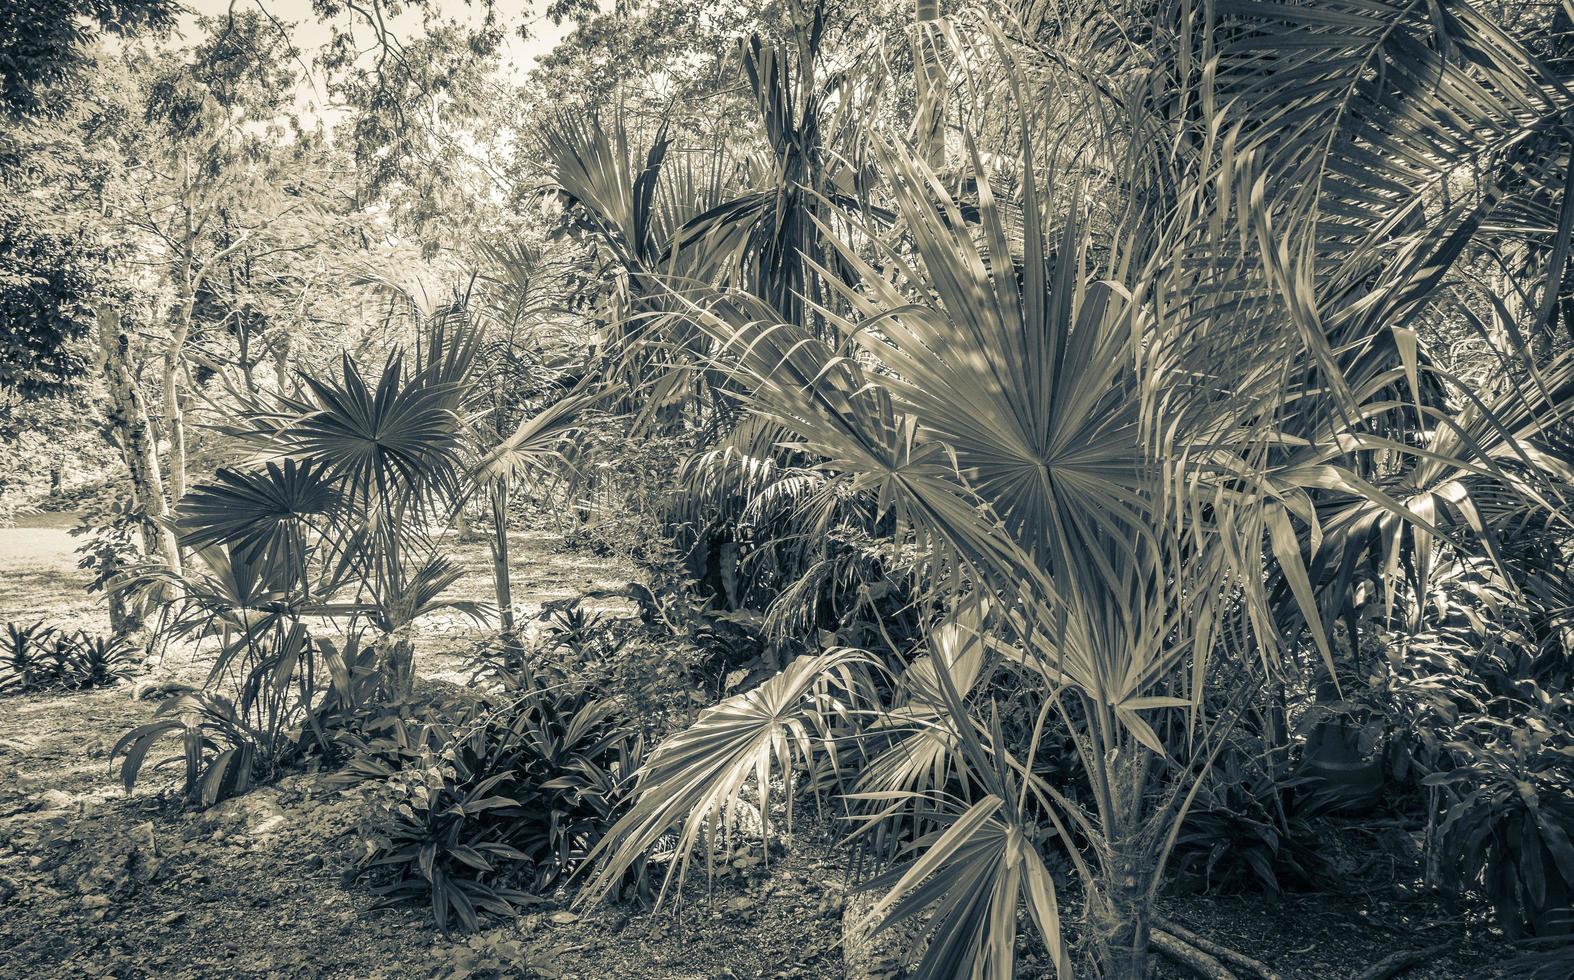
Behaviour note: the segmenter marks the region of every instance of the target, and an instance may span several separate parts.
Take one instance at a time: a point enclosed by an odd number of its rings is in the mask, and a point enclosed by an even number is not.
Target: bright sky
[[[571,21],[556,26],[541,12],[546,0],[495,0],[495,11],[506,32],[502,48],[502,62],[514,78],[523,79],[538,57],[550,51],[574,26]],[[230,11],[263,10],[281,23],[294,24],[293,39],[308,65],[330,33],[328,25],[319,22],[313,14],[311,0],[186,0],[187,12],[180,20],[180,32],[187,37],[193,32],[197,15],[222,16]],[[479,24],[484,16],[480,4],[459,0],[434,0],[434,6],[444,17]],[[392,34],[401,38],[415,35],[422,30],[422,14],[417,11],[403,13],[387,22]],[[314,110],[320,110],[326,97],[319,79],[313,79],[314,85],[302,86],[301,101]],[[531,37],[521,40],[515,30],[522,23],[528,25]],[[370,44],[371,32],[364,20],[356,27]]]

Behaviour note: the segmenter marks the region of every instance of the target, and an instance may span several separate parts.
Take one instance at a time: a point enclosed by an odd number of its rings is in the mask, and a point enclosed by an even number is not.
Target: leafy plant
[[[285,764],[294,758],[299,748],[291,734],[250,723],[244,710],[226,697],[201,691],[168,701],[158,707],[154,720],[130,731],[115,744],[110,759],[121,758],[120,779],[129,794],[145,767],[146,758],[154,745],[168,735],[179,739],[181,752],[154,764],[153,768],[182,767],[184,796],[191,804],[207,807],[276,778]]]
[[[403,354],[389,356],[380,378],[371,384],[347,356],[339,379],[305,378],[309,399],[281,398],[278,405],[251,404],[231,433],[261,445],[271,458],[249,469],[223,469],[185,495],[175,511],[181,544],[195,552],[183,571],[148,570],[143,581],[164,586],[175,599],[164,627],[170,633],[218,641],[219,647],[202,695],[179,711],[133,730],[115,749],[129,790],[152,742],[176,734],[184,741],[187,799],[203,806],[242,790],[256,778],[269,779],[302,750],[308,735],[325,751],[333,745],[330,727],[353,724],[372,699],[392,704],[410,696],[412,645],[408,628],[415,619],[445,605],[479,616],[480,606],[441,598],[462,572],[433,550],[409,518],[430,516],[437,496],[457,494],[459,438],[456,405],[475,342],[470,333],[455,339],[436,326],[412,379],[406,377]],[[343,648],[314,639],[306,620],[349,621]],[[341,601],[351,582],[358,586],[354,601]],[[378,639],[363,642],[369,624]]]
[[[475,371],[479,334],[463,316],[442,314],[418,321],[423,342],[414,356],[394,349],[375,373],[345,354],[337,374],[302,372],[302,395],[251,400],[226,432],[254,448],[268,461],[263,467],[225,474],[182,501],[180,519],[189,545],[223,544],[253,560],[277,562],[293,602],[336,616],[362,617],[379,631],[381,696],[391,701],[409,698],[414,680],[412,622],[444,606],[479,618],[486,611],[479,603],[443,600],[442,595],[463,574],[439,552],[424,527],[447,518],[466,496],[466,403]],[[332,603],[337,591],[352,579],[360,586],[354,603]]]
[[[1510,721],[1478,716],[1466,729],[1467,737],[1449,743],[1454,768],[1427,776],[1423,784],[1448,788],[1448,797],[1437,844],[1447,879],[1456,888],[1479,884],[1494,909],[1500,926],[1508,937],[1564,935],[1574,931],[1574,845],[1569,838],[1574,824],[1574,695],[1536,692],[1530,703],[1514,704]]]
[[[151,578],[179,585],[179,602],[172,606],[164,628],[172,633],[216,642],[217,648],[203,691],[161,705],[152,721],[134,729],[117,742],[110,759],[120,759],[119,777],[129,793],[153,745],[165,737],[178,737],[182,754],[160,765],[184,760],[184,796],[194,805],[207,806],[276,776],[300,754],[309,733],[325,744],[316,713],[356,690],[348,666],[335,648],[317,643],[301,620],[318,607],[310,598],[314,585],[331,595],[336,572],[330,567],[321,578],[303,579],[308,558],[289,512],[284,518],[258,519],[257,536],[242,537],[228,547],[205,543],[178,575],[160,569],[149,573]],[[183,506],[204,506],[205,494],[200,486],[189,494]],[[334,685],[325,693],[324,665]],[[230,518],[242,521],[246,515],[238,510]]]
[[[918,813],[937,825],[881,882],[891,888],[875,907],[895,920],[933,911],[921,977],[1011,976],[1018,908],[1027,905],[1063,977],[1071,972],[1037,842],[1056,838],[1084,886],[1087,944],[1099,976],[1146,977],[1152,897],[1190,811],[1256,680],[1304,658],[1338,687],[1330,621],[1348,605],[1356,548],[1333,552],[1324,523],[1338,541],[1432,541],[1447,534],[1435,515],[1466,478],[1486,480],[1494,496],[1546,513],[1559,498],[1546,444],[1571,395],[1562,384],[1461,411],[1417,338],[1413,320],[1443,295],[1442,281],[1499,201],[1497,191],[1439,203],[1439,187],[1563,123],[1573,98],[1567,84],[1472,6],[1359,3],[1162,5],[1152,35],[1107,77],[1090,79],[992,33],[1004,97],[1020,107],[986,163],[979,131],[965,133],[961,180],[943,179],[894,137],[867,141],[883,186],[859,217],[816,220],[819,289],[796,311],[765,290],[669,288],[667,297],[710,343],[689,369],[717,376],[778,447],[801,455],[819,500],[861,495],[910,563],[941,711],[906,719],[931,739],[932,784],[866,793],[867,826]],[[864,654],[836,650],[800,658],[759,688],[727,699],[652,751],[629,809],[599,848],[606,860],[581,899],[594,900],[629,862],[675,832],[678,854],[663,891],[740,804],[751,778],[763,811],[773,765],[786,777],[858,735],[823,730],[847,702],[820,693]],[[936,633],[981,599],[996,611],[976,626],[990,651],[977,682],[935,652]],[[1089,795],[1078,800],[1033,777],[1042,729],[1052,724],[1073,746]],[[631,212],[627,193],[599,204],[592,190],[626,187],[631,169],[558,167],[559,184],[602,217]],[[1043,126],[1036,96],[1063,85],[1097,108],[1065,127]],[[1013,739],[990,696],[1011,685],[1026,690],[1037,720]],[[662,281],[658,261],[603,236],[642,285]],[[661,338],[641,354],[669,359],[685,348]],[[658,182],[659,152],[637,179],[642,188]],[[1104,180],[1115,201],[1084,196]],[[909,652],[880,636],[893,659]],[[1546,375],[1566,377],[1567,356]]]
[[[98,637],[83,631],[71,633],[38,622],[26,627],[8,622],[0,658],[0,692],[22,693],[43,690],[75,691],[111,685],[132,675],[137,665],[138,648],[124,637]]]
[[[1305,820],[1289,813],[1287,802],[1296,780],[1278,780],[1272,773],[1248,764],[1237,748],[1216,763],[1180,829],[1171,861],[1173,882],[1183,890],[1216,892],[1259,891],[1273,896],[1315,884],[1320,867],[1312,830]]]
[[[581,901],[593,901],[612,892],[626,870],[637,865],[645,851],[677,825],[677,851],[657,897],[658,905],[676,881],[680,888],[702,838],[710,849],[735,826],[745,786],[752,781],[761,826],[768,826],[773,763],[790,779],[795,759],[807,761],[815,750],[814,734],[823,736],[834,717],[848,709],[830,693],[837,686],[850,694],[859,690],[858,669],[869,661],[860,651],[835,650],[816,656],[803,656],[755,689],[737,694],[702,712],[692,725],[662,742],[642,767],[633,801],[597,847],[594,855],[606,858],[581,895]],[[790,784],[785,797],[790,803],[793,795]]]
[[[138,538],[148,527],[145,515],[133,505],[122,502],[108,508],[89,510],[69,533],[84,540],[76,549],[78,567],[90,572],[93,576],[87,587],[88,593],[101,593],[109,603],[111,627],[117,634],[133,631],[141,625],[154,598],[153,590],[133,585],[130,581],[133,572],[146,558]]]
[[[640,741],[618,717],[613,703],[597,699],[561,675],[527,671],[517,676],[517,683],[493,699],[435,707],[419,719],[387,718],[369,737],[351,736],[355,748],[346,779],[383,779],[366,830],[363,870],[392,878],[377,887],[389,902],[417,896],[429,899],[438,928],[447,932],[454,921],[467,932],[479,929],[479,911],[505,915],[553,887],[582,864],[608,828],[628,778],[639,763]]]
[[[63,683],[71,690],[108,686],[132,675],[137,667],[139,648],[123,636],[108,637],[91,635],[84,631],[78,631],[70,641],[69,668],[70,677]]]
[[[533,648],[522,652],[528,662],[555,672],[562,672],[619,704],[621,712],[646,735],[663,735],[692,718],[697,676],[711,653],[692,628],[695,621],[680,614],[670,623],[665,619],[673,604],[656,616],[624,617],[590,609],[584,597],[567,605],[549,610]]]
[[[5,646],[0,652],[0,667],[4,667],[4,674],[0,676],[0,690],[20,693],[40,689],[49,685],[55,677],[56,671],[52,655],[55,648],[54,639],[58,631],[40,621],[29,625],[7,623],[5,629]]]
[[[523,978],[527,980],[553,980],[561,975],[560,955],[556,949],[542,949],[502,935],[481,933],[471,936],[466,942],[458,944],[446,953],[446,964],[438,976],[439,980],[476,980],[483,978]]]

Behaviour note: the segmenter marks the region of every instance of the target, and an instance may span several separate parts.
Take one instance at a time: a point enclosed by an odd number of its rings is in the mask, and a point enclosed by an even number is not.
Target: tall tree
[[[28,0],[0,4],[0,109],[13,117],[41,114],[58,115],[62,109],[59,84],[91,61],[90,52],[94,40],[101,34],[129,35],[143,31],[159,32],[172,26],[180,6],[175,0]]]
[[[101,351],[101,365],[107,392],[111,427],[116,434],[130,475],[134,503],[142,513],[146,552],[157,555],[174,571],[180,571],[181,558],[176,540],[168,521],[169,510],[155,439],[141,388],[135,374],[136,353],[131,331],[120,308],[106,302],[97,307],[97,334]]]
[[[299,197],[280,191],[280,157],[289,157],[288,129],[297,53],[271,23],[255,12],[198,21],[207,36],[189,52],[154,56],[146,66],[149,76],[143,113],[147,125],[127,130],[127,183],[122,201],[125,216],[152,240],[150,255],[158,259],[166,296],[167,332],[161,346],[164,434],[168,444],[168,481],[172,502],[183,496],[187,485],[186,378],[189,372],[188,352],[198,300],[227,262],[284,215],[304,205]]]

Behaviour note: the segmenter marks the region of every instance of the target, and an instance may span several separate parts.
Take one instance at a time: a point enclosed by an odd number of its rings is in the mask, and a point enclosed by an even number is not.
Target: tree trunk
[[[163,355],[164,383],[163,404],[166,430],[169,446],[169,488],[172,503],[178,503],[186,490],[186,441],[183,417],[183,407],[180,397],[180,376],[184,363],[183,351],[189,332],[189,309],[179,315]]]
[[[1151,907],[1148,895],[1150,877],[1149,856],[1146,847],[1130,841],[1116,841],[1112,845],[1104,884],[1089,901],[1089,923],[1096,957],[1102,967],[1104,980],[1147,980],[1151,975],[1150,943],[1151,925]]]
[[[128,603],[123,593],[112,589],[106,589],[109,606],[109,616],[112,634],[117,637],[124,637],[141,632],[145,625],[144,619],[139,609]]]
[[[509,563],[509,544],[507,536],[508,498],[508,488],[506,480],[497,480],[492,485],[491,500],[493,535],[491,543],[494,571],[494,582],[501,627],[505,633],[511,633],[515,626],[512,602]]]
[[[268,345],[272,359],[277,391],[281,394],[286,394],[290,391],[289,374],[290,352],[290,337],[288,333],[281,330],[277,332],[278,340],[273,336],[267,336]]]
[[[168,512],[160,466],[143,397],[131,369],[131,343],[119,313],[101,305],[96,310],[99,340],[103,358],[103,370],[110,403],[109,420],[118,437],[123,457],[130,473],[134,501],[148,519],[148,551],[161,556],[172,570],[178,572],[181,566],[176,540],[166,521]]]
[[[402,503],[390,509],[385,502],[376,520],[378,526],[374,540],[380,538],[382,555],[372,563],[378,582],[377,591],[383,625],[387,631],[381,641],[385,647],[380,666],[383,695],[388,702],[407,701],[413,692],[414,676],[413,666],[414,644],[409,631],[415,616],[413,598],[409,593],[403,563],[403,530],[407,514]]]
[[[388,700],[396,702],[408,700],[413,692],[414,681],[413,664],[414,642],[407,637],[400,637],[390,642],[383,666],[385,693]]]
[[[1153,753],[1129,737],[1118,743],[1105,776],[1108,796],[1102,816],[1108,842],[1102,865],[1103,877],[1091,891],[1088,902],[1088,922],[1093,950],[1104,980],[1147,980],[1151,975],[1151,886],[1156,872],[1153,842],[1144,816]]]
[[[915,0],[914,17],[917,32],[915,56],[916,136],[919,155],[932,170],[939,171],[944,168],[946,160],[945,137],[945,102],[944,79],[941,73],[936,39],[926,25],[940,18],[940,0]]]

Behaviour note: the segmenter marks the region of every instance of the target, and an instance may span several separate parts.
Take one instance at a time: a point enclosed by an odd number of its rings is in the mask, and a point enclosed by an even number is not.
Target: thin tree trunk
[[[401,635],[390,644],[385,665],[385,676],[389,701],[398,702],[408,700],[413,692],[414,675],[413,670],[413,643],[407,636]]]
[[[915,0],[914,17],[917,33],[915,56],[915,80],[917,111],[916,132],[919,155],[931,169],[938,171],[944,168],[946,160],[945,137],[945,94],[936,41],[927,24],[940,18],[940,0]]]
[[[101,305],[96,312],[104,375],[110,403],[110,422],[119,439],[123,457],[130,473],[134,501],[148,519],[148,529],[145,533],[150,552],[160,555],[172,570],[178,572],[181,566],[178,547],[173,533],[167,525],[168,508],[160,466],[144,401],[130,365],[131,342],[119,312]]]
[[[184,151],[181,155],[182,183],[180,203],[184,230],[179,256],[179,292],[171,334],[163,351],[164,419],[169,447],[169,476],[171,503],[178,503],[186,490],[186,446],[182,406],[179,398],[181,369],[197,294],[203,274],[198,272],[194,259],[194,251],[198,233],[193,220],[192,202],[195,191],[190,158]]]
[[[290,346],[290,338],[288,333],[279,330],[280,340],[270,336],[266,337],[272,360],[277,390],[280,394],[286,394],[290,391],[289,376]]]
[[[186,442],[183,415],[183,406],[180,399],[180,376],[184,361],[183,352],[189,332],[190,313],[188,309],[179,315],[163,355],[164,381],[163,403],[167,438],[169,443],[169,487],[172,502],[178,503],[186,490]]]
[[[509,544],[507,536],[508,496],[508,486],[506,480],[495,480],[492,486],[491,498],[493,533],[491,544],[494,567],[494,582],[501,626],[505,633],[511,633],[516,626],[512,606],[511,585],[509,565]]]
[[[414,611],[403,574],[401,533],[406,515],[402,505],[391,512],[383,508],[378,533],[383,536],[383,567],[381,571],[380,601],[385,607],[383,612],[389,627],[388,644],[383,666],[383,684],[388,701],[407,701],[413,692],[413,641],[409,635],[409,627],[414,618]]]
[[[134,615],[121,592],[109,590],[108,594],[109,608],[109,616],[112,634],[118,637],[127,636],[142,629],[144,624],[141,615]]]

